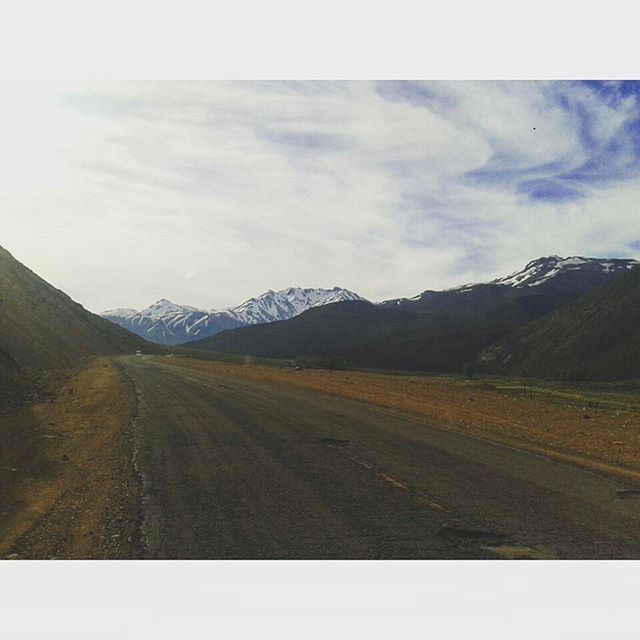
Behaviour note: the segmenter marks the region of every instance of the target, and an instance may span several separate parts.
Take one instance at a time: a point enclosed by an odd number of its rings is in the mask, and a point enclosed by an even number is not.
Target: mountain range
[[[532,261],[519,271],[486,283],[470,284],[442,291],[427,290],[414,297],[391,300],[376,304],[365,302],[344,302],[310,310],[289,320],[225,331],[206,339],[190,342],[190,347],[255,356],[292,358],[298,356],[345,357],[351,364],[369,367],[449,372],[460,371],[466,363],[473,363],[481,351],[531,322],[566,306],[592,291],[612,283],[637,265],[636,260],[549,256]]]
[[[345,357],[350,365],[379,368],[455,372],[474,361],[485,373],[577,379],[612,380],[640,376],[640,265],[636,260],[549,256],[534,260],[515,273],[484,283],[464,285],[443,291],[427,290],[411,298],[401,298],[374,304],[346,289],[289,289],[269,291],[232,309],[206,311],[161,300],[144,310],[118,309],[97,317],[27,268],[0,247],[0,407],[27,396],[43,370],[62,368],[92,355],[128,353],[140,348],[149,353],[158,348],[122,327],[128,327],[157,341],[175,344],[185,342],[191,348],[248,355],[287,358],[299,356]]]
[[[162,344],[174,345],[208,337],[229,329],[290,319],[312,308],[345,301],[364,300],[360,295],[336,286],[332,289],[290,287],[279,291],[270,290],[257,297],[253,297],[236,307],[222,310],[206,310],[174,303],[168,300],[163,299],[140,311],[127,308],[121,308],[103,312],[101,316],[150,341]]]
[[[577,257],[564,258],[555,255],[530,261],[523,269],[486,283],[468,284],[441,291],[427,290],[412,298],[403,298],[382,302],[381,306],[423,313],[441,311],[446,312],[471,310],[475,313],[480,309],[490,309],[505,299],[520,300],[522,305],[529,307],[532,315],[540,315],[567,302],[608,283],[638,264],[634,259],[604,259]]]

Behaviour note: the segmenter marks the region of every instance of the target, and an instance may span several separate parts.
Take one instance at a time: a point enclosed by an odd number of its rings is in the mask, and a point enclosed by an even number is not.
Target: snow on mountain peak
[[[353,292],[335,287],[329,293],[327,297],[313,304],[312,307],[316,307],[339,302],[350,301],[365,300],[364,298]]]
[[[129,308],[118,308],[116,309],[108,310],[101,313],[100,315],[105,316],[109,316],[115,318],[119,318],[126,319],[131,317],[137,314],[139,312],[135,309]]]
[[[518,287],[526,286],[530,287],[542,284],[559,275],[570,271],[585,270],[609,273],[618,271],[623,272],[639,264],[635,259],[610,259],[588,258],[580,256],[570,256],[565,258],[557,255],[553,255],[531,261],[521,270],[504,277],[491,281],[491,284],[497,284],[505,286]]]
[[[179,305],[174,303],[169,300],[163,298],[141,311],[140,314],[153,317],[158,317],[174,313],[190,313],[196,311],[203,311],[200,309],[184,305]]]
[[[312,307],[350,300],[363,300],[362,296],[336,286],[332,289],[308,289],[297,287],[291,287],[280,291],[268,290],[259,296],[248,299],[239,306],[218,311],[214,309],[208,311],[175,303],[163,298],[139,312],[132,309],[121,309],[100,314],[116,323],[148,339],[161,343],[176,344],[213,335],[220,331],[250,324],[258,324],[288,319],[301,313]]]
[[[362,296],[336,286],[332,289],[319,289],[295,287],[291,287],[278,291],[269,290],[258,297],[249,299],[237,307],[227,310],[237,319],[248,324],[256,324],[287,319],[296,316],[310,308],[334,302],[350,300],[362,300]]]

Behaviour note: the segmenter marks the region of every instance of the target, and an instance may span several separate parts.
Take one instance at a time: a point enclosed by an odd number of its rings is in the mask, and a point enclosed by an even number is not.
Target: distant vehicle
[[[142,356],[142,354],[141,350],[136,350],[135,354],[136,358],[138,356]]]

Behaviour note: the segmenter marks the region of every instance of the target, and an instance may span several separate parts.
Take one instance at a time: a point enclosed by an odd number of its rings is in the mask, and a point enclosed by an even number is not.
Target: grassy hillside
[[[130,352],[138,348],[152,349],[145,341],[104,319],[89,312],[62,292],[56,289],[19,262],[7,251],[0,246],[0,405],[3,395],[6,400],[24,393],[36,373],[42,370],[63,367],[83,357],[91,355]]]
[[[614,380],[640,377],[640,268],[636,268],[613,283],[592,292],[586,296],[546,317],[536,320],[483,351],[480,358],[483,368],[490,372],[551,378],[583,380]]]
[[[231,330],[202,340],[187,343],[189,347],[222,352],[274,358],[294,358],[298,356],[344,357],[349,365],[390,369],[454,372],[461,372],[465,363],[474,361],[480,350],[527,322],[539,312],[539,304],[534,309],[525,301],[510,298],[502,300],[492,307],[451,312],[417,313],[376,305],[366,302],[344,302],[312,309],[289,320]]]

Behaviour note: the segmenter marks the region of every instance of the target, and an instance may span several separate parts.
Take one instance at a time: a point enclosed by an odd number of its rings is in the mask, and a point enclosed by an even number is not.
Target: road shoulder
[[[97,358],[84,367],[60,374],[54,393],[47,401],[30,406],[22,411],[0,417],[2,427],[11,423],[15,445],[3,464],[10,467],[3,507],[5,513],[0,546],[0,557],[25,559],[30,558],[136,558],[144,555],[139,533],[140,513],[140,485],[132,461],[134,423],[137,407],[134,388],[110,358]]]

